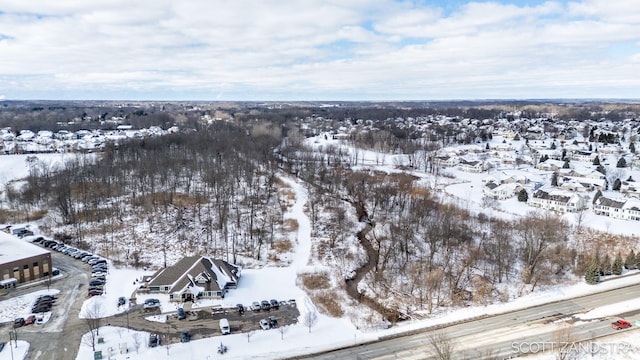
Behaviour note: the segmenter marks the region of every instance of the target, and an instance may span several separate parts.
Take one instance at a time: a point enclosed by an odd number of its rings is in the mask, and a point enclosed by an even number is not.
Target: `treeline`
[[[154,126],[158,126],[165,129],[177,124],[183,127],[195,127],[200,121],[200,117],[204,112],[189,111],[187,104],[178,104],[146,103],[142,105],[131,104],[125,105],[108,102],[49,102],[7,101],[0,104],[0,128],[10,128],[16,132],[27,129],[35,132],[45,130],[56,132],[60,130],[76,131],[81,129],[92,130],[100,129],[105,130],[115,129],[119,124],[110,120],[114,117],[122,118],[124,123],[139,129]]]

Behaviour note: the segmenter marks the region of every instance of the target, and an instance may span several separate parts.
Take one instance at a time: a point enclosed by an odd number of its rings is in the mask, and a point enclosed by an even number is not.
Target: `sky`
[[[637,0],[579,0],[573,1],[507,0],[493,1],[433,0],[178,0],[57,0],[0,0],[0,99],[193,100],[213,101],[268,100],[272,101],[510,99],[571,98],[637,98],[640,81],[640,7]]]

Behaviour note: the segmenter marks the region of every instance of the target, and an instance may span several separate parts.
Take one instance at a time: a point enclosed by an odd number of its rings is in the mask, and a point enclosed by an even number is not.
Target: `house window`
[[[23,269],[25,270],[29,269],[29,265],[28,264],[24,264],[26,265],[23,265]]]
[[[33,265],[34,269],[36,267],[38,267],[38,262],[34,262]]]

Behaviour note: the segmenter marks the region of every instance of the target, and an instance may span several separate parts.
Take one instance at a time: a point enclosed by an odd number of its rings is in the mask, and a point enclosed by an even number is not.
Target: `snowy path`
[[[298,273],[305,270],[309,261],[311,250],[311,229],[309,217],[304,212],[304,207],[308,199],[307,190],[299,183],[291,179],[282,177],[281,179],[288,185],[289,185],[296,195],[296,201],[292,207],[284,217],[294,219],[298,222],[297,241],[297,245],[296,254],[290,266],[295,269]]]

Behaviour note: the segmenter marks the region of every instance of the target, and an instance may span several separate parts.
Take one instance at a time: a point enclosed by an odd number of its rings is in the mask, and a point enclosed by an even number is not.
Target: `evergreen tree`
[[[636,149],[635,150],[635,146],[633,142],[631,142],[629,148],[629,149],[631,153],[635,153]]]
[[[528,194],[526,190],[522,188],[518,194],[518,201],[521,202],[527,202],[528,200]]]
[[[609,254],[606,254],[602,260],[600,264],[601,273],[606,276],[608,275],[612,275],[613,273],[613,265],[611,260]]]
[[[599,156],[595,155],[597,156],[593,159],[593,165],[600,165],[600,161]]]
[[[598,165],[596,169],[596,171],[597,171],[603,174],[604,175],[606,175],[606,170],[602,165]]]
[[[593,200],[593,204],[595,204],[598,198],[599,198],[603,195],[602,194],[601,190],[598,189],[594,196]]]
[[[565,159],[563,166],[563,169],[570,169],[570,165],[568,159]]]
[[[556,143],[554,142],[552,143],[550,148],[553,150],[555,150],[557,147]]]
[[[552,176],[551,183],[552,186],[556,186],[557,188],[558,184],[558,175],[555,171]]]
[[[488,150],[490,150],[490,147],[488,142],[487,141],[485,149]]]
[[[617,168],[623,168],[627,167],[626,160],[625,161],[624,157],[621,157],[617,163]]]
[[[626,269],[631,270],[637,269],[636,255],[633,249],[628,253],[625,260],[625,264],[624,264]]]
[[[592,144],[589,144],[588,150],[591,151],[593,150]]]
[[[586,271],[585,276],[585,280],[587,284],[593,285],[597,284],[600,280],[600,271],[597,259],[595,256],[590,263]]]
[[[623,266],[623,260],[620,252],[618,252],[614,260],[612,268],[612,271],[614,275],[620,275],[622,274]]]
[[[563,149],[562,152],[562,159],[564,160],[566,157],[566,149]]]
[[[621,182],[619,178],[616,178],[614,182],[611,190],[618,191],[621,189]]]

